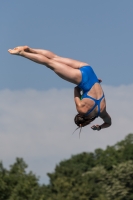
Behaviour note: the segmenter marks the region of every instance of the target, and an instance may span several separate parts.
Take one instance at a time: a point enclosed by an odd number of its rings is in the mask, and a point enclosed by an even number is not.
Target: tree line
[[[61,161],[55,168],[54,173],[48,173],[49,180],[49,184],[39,184],[39,178],[32,172],[26,172],[27,165],[22,158],[17,158],[14,164],[10,166],[8,170],[4,168],[4,167],[1,161],[0,166],[0,200],[133,200],[133,134],[130,134],[125,137],[125,139],[112,146],[107,146],[105,150],[101,149],[97,149],[93,152],[84,152],[80,154],[71,156],[71,158],[66,160]]]

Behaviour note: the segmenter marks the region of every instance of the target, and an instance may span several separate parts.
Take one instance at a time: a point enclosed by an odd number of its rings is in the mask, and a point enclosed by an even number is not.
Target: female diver
[[[101,130],[101,129],[109,127],[111,124],[111,118],[107,112],[106,110],[106,106],[105,97],[102,88],[100,84],[101,80],[98,79],[94,72],[92,68],[89,64],[75,60],[61,57],[47,50],[38,49],[34,49],[27,46],[21,46],[13,49],[9,49],[8,52],[11,54],[15,55],[19,55],[40,64],[44,65],[52,70],[59,76],[67,81],[68,81],[77,85],[74,89],[74,98],[78,114],[75,116],[74,120],[77,126],[79,127],[83,127],[89,124],[98,117],[101,117],[103,120],[103,124],[99,125],[93,125],[91,128],[94,130]],[[81,92],[82,90],[82,94],[81,96]]]

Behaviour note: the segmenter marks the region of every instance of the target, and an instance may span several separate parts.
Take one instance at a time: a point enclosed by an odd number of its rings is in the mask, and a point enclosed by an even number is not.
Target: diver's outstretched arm
[[[107,128],[110,126],[111,126],[112,122],[111,118],[107,112],[106,113],[106,109],[100,117],[103,119],[104,123],[101,125],[93,125],[91,128],[94,130],[98,130],[98,131],[102,129]]]

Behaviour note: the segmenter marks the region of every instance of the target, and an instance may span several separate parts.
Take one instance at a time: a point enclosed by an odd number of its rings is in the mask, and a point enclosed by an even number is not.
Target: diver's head
[[[80,127],[83,127],[90,124],[91,122],[95,120],[96,117],[90,118],[87,117],[87,116],[79,114],[77,114],[74,119],[75,124]]]

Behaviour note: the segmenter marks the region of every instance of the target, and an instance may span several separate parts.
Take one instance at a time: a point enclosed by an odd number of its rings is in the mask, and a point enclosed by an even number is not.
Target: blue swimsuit
[[[96,75],[91,67],[92,66],[84,66],[78,69],[80,70],[82,75],[82,79],[78,86],[83,92],[82,99],[84,98],[88,98],[93,100],[95,103],[91,110],[90,110],[85,114],[87,115],[91,113],[96,106],[98,106],[98,113],[96,117],[98,117],[100,114],[100,105],[101,101],[104,97],[104,93],[103,96],[99,99],[98,100],[88,95],[88,93],[92,87],[95,83],[99,83],[99,81]]]

